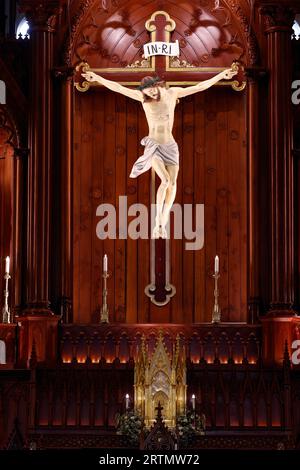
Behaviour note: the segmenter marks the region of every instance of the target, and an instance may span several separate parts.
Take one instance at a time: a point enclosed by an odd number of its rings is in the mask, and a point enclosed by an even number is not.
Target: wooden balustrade
[[[109,364],[115,361],[126,363],[135,358],[140,347],[143,334],[145,338],[145,343],[150,353],[154,349],[159,331],[162,329],[166,347],[170,353],[178,335],[185,346],[187,359],[194,363],[221,364],[255,364],[261,359],[261,328],[257,325],[245,325],[241,324],[235,325],[221,324],[217,326],[208,324],[198,326],[176,325],[116,325],[112,326],[86,325],[64,325],[60,327],[60,361],[65,364],[81,364],[86,363],[97,364],[101,361]]]

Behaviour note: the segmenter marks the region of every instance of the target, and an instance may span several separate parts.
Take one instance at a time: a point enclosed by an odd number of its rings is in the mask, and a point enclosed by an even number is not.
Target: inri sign
[[[180,53],[179,48],[179,43],[177,39],[176,42],[172,43],[168,42],[162,42],[160,41],[148,43],[143,46],[144,51],[144,55],[146,59],[151,56],[157,55],[174,56],[179,56]]]

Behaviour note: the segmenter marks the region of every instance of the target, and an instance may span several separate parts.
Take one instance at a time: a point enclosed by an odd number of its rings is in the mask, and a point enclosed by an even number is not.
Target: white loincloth
[[[171,141],[165,144],[158,143],[154,139],[147,136],[142,139],[141,144],[145,147],[144,154],[136,160],[132,168],[130,175],[131,178],[136,178],[141,174],[147,171],[151,168],[152,164],[152,159],[155,154],[155,158],[160,158],[165,165],[179,165],[179,151],[177,143],[175,141]]]

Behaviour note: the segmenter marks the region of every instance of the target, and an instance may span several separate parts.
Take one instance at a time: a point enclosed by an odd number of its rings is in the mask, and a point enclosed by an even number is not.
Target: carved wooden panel
[[[109,447],[126,446],[124,440],[118,441],[115,426],[115,413],[124,411],[124,400],[126,392],[133,397],[133,368],[126,365],[113,365],[97,365],[93,370],[85,366],[65,367],[53,369],[39,369],[32,371],[3,371],[0,375],[0,446],[5,448],[12,439],[16,423],[27,448],[32,441],[36,443],[37,448]],[[245,366],[195,365],[188,368],[187,379],[189,404],[192,392],[196,397],[196,409],[198,413],[204,412],[206,416],[207,434],[192,444],[196,447],[215,447],[218,441],[220,447],[248,448],[261,448],[258,438],[263,438],[267,448],[289,438],[292,447],[292,430],[289,426],[292,412],[291,398],[299,393],[296,377],[293,378],[288,369],[278,369],[268,370],[257,367]],[[251,444],[245,441],[248,432],[252,438]],[[300,423],[296,421],[292,424],[296,426]]]
[[[247,370],[220,370],[215,373],[211,374],[200,366],[195,365],[188,371],[187,380],[189,387],[189,396],[196,395],[196,409],[198,413],[204,413],[206,417],[206,425],[208,430],[241,428],[240,427],[259,429],[280,429],[286,426],[284,409],[287,403],[285,403],[284,390],[285,386],[279,374],[265,371],[262,373],[258,371],[253,372],[250,379]]]
[[[5,264],[4,261],[5,257],[9,255],[12,256],[13,229],[14,217],[14,178],[15,164],[13,156],[14,156],[14,146],[17,142],[15,127],[4,107],[1,106],[0,111],[0,222],[0,278],[1,294],[4,289],[4,278],[3,280]]]
[[[11,367],[11,366],[15,364],[16,360],[16,325],[12,324],[0,324],[0,340],[4,342],[5,344],[6,361],[7,365]]]
[[[196,325],[192,326],[184,324],[178,325],[127,325],[123,324],[105,325],[75,325],[61,325],[60,330],[60,338],[59,359],[62,364],[74,366],[84,364],[93,368],[100,364],[124,364],[137,358],[138,352],[141,348],[142,336],[144,337],[149,353],[153,353],[159,333],[163,328],[163,338],[166,349],[171,356],[178,334],[181,339],[181,345],[184,345],[187,359],[190,364],[219,364],[256,365],[261,359],[261,327],[256,325],[223,325],[218,326],[209,324]]]
[[[102,258],[104,253],[108,253],[111,276],[108,280],[108,301],[111,321],[181,323],[210,321],[213,304],[213,281],[211,277],[214,256],[218,253],[221,261],[220,300],[223,321],[246,321],[246,254],[247,232],[246,227],[247,209],[246,190],[247,186],[244,102],[245,96],[241,93],[216,88],[182,100],[176,110],[174,134],[180,148],[180,168],[176,201],[180,204],[205,204],[205,241],[203,250],[189,251],[185,249],[186,240],[171,240],[171,279],[177,290],[170,304],[164,307],[157,307],[145,296],[144,289],[150,280],[149,240],[99,240],[96,235],[96,226],[100,219],[96,214],[97,207],[104,202],[118,207],[119,196],[127,196],[128,207],[135,203],[150,204],[150,172],[143,174],[136,180],[128,178],[133,163],[143,150],[139,142],[148,132],[141,104],[104,90],[75,95],[74,157],[74,186],[73,223],[74,269],[73,273],[74,291],[74,322],[99,322],[99,307],[102,297]]]
[[[144,27],[146,21],[155,10],[165,10],[176,22],[176,29],[172,35],[171,40],[178,40],[181,48],[180,63],[184,62],[196,66],[218,66],[229,65],[235,60],[252,64],[258,60],[257,46],[246,16],[243,10],[235,0],[226,1],[220,0],[218,8],[213,0],[205,0],[188,2],[168,0],[163,2],[159,1],[145,0],[141,3],[135,0],[123,0],[107,2],[107,8],[103,9],[101,2],[89,0],[83,3],[74,16],[72,32],[66,50],[66,61],[75,64],[82,61],[87,61],[92,67],[111,68],[121,68],[142,60],[142,45],[149,41],[149,36]]]

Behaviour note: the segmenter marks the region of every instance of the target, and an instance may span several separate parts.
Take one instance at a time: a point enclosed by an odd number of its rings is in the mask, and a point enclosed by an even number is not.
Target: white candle
[[[216,274],[219,273],[219,257],[217,256],[215,256],[215,272]]]
[[[125,397],[125,405],[127,411],[129,407],[129,394],[126,394]]]
[[[191,402],[192,400],[192,409],[195,410],[195,400],[196,398],[194,394],[192,396]]]
[[[11,257],[7,256],[5,262],[6,260],[5,265],[5,273],[9,273],[10,271],[10,258]]]
[[[108,271],[108,258],[106,253],[103,258],[103,271],[106,272]]]

